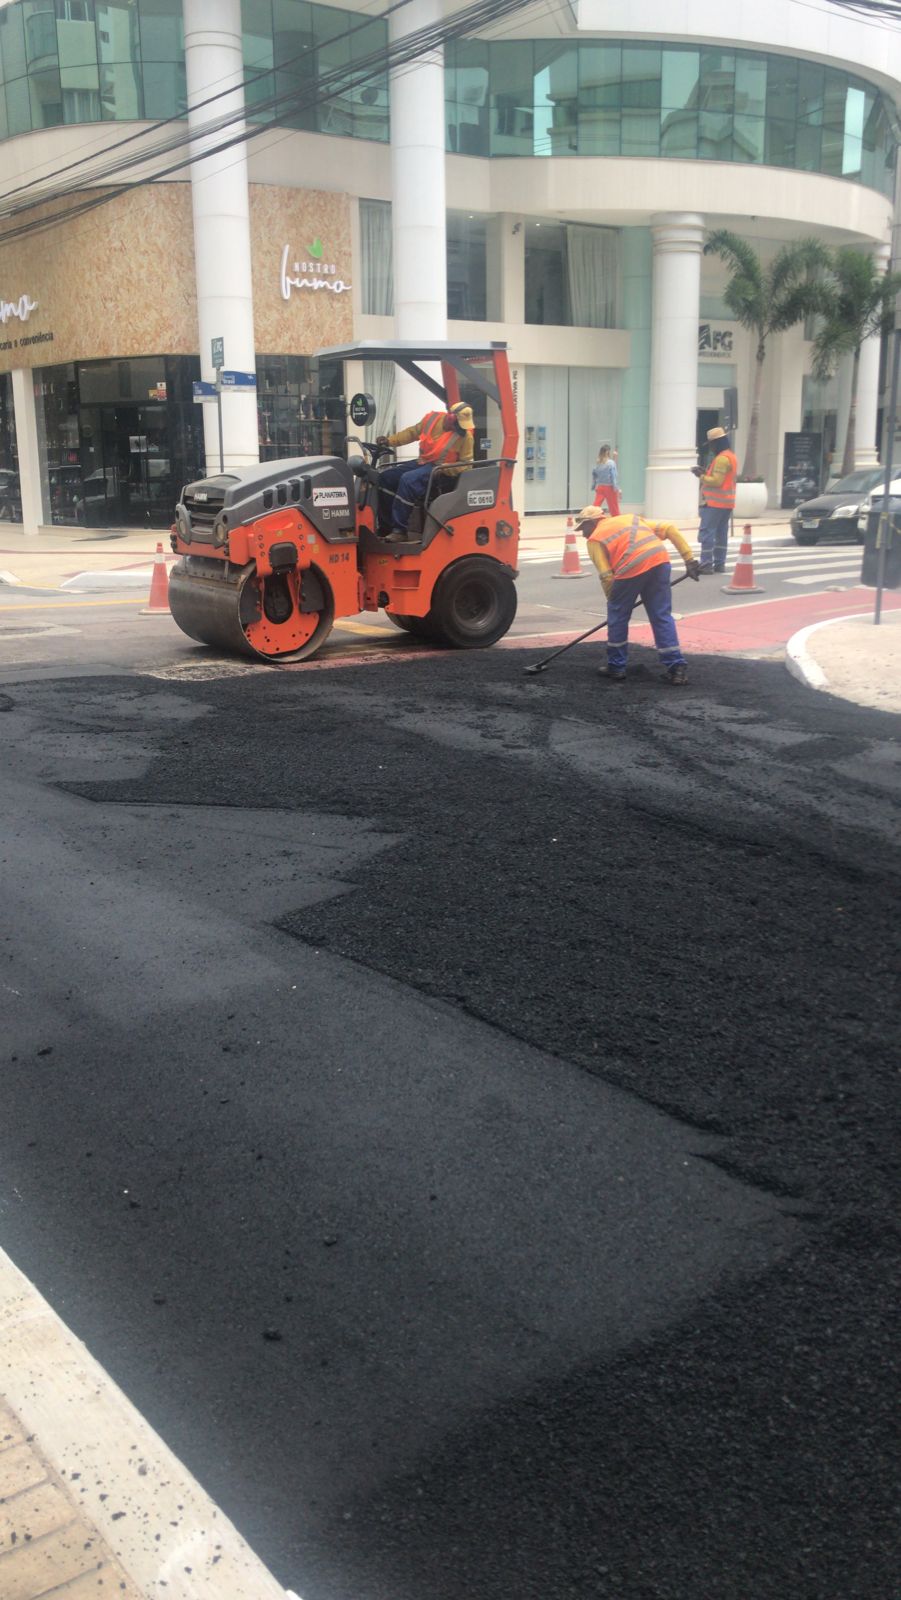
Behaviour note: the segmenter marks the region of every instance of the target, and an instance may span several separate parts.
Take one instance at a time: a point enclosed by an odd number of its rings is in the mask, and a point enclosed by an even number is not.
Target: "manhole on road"
[[[144,668],[141,675],[164,681],[208,681],[257,673],[264,664],[227,660],[198,662],[190,661],[175,663],[169,666]]]

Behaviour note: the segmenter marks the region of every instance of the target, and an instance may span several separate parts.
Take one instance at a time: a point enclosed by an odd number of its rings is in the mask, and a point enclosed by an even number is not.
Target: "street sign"
[[[217,389],[215,383],[204,381],[193,381],[193,400],[196,404],[217,399]]]
[[[211,351],[212,365],[214,369],[219,369],[223,367],[224,363],[224,337],[211,338]]]
[[[219,374],[219,379],[223,388],[256,388],[256,372],[242,372],[231,370],[222,370]]]

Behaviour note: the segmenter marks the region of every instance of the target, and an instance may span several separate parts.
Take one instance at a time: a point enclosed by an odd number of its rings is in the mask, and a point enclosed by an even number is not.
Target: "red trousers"
[[[620,516],[620,502],[618,490],[611,485],[602,484],[597,487],[595,494],[594,503],[597,507],[605,502],[610,516]]]

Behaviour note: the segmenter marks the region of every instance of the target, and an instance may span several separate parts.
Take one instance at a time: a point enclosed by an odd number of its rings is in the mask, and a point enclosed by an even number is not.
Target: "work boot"
[[[699,575],[709,575],[713,573],[714,569],[712,565],[708,564],[703,564],[698,567]]]
[[[385,542],[406,542],[409,538],[409,534],[407,530],[398,528],[393,528],[389,533],[385,535]]]
[[[626,680],[626,669],[622,667],[618,667],[607,664],[597,668],[598,675],[604,679],[611,682],[621,683]]]
[[[665,679],[668,683],[674,686],[683,686],[687,681],[687,668],[685,664],[680,662],[671,666],[666,670]]]

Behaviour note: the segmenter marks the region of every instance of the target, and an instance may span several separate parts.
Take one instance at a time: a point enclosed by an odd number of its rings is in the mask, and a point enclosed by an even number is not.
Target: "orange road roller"
[[[515,618],[519,523],[512,504],[512,477],[518,442],[514,399],[505,345],[363,341],[318,352],[320,359],[393,362],[435,396],[440,412],[465,402],[476,417],[477,456],[466,470],[450,476],[436,460],[402,537],[391,527],[390,498],[381,475],[395,453],[384,444],[347,438],[347,455],[292,458],[229,471],[186,485],[176,509],[171,548],[181,557],[170,573],[169,602],[174,620],[191,639],[270,662],[296,662],[311,656],[322,647],[337,619],[383,609],[396,625],[423,639],[459,649],[491,646],[507,632]],[[372,422],[369,397],[360,397],[363,420]]]

